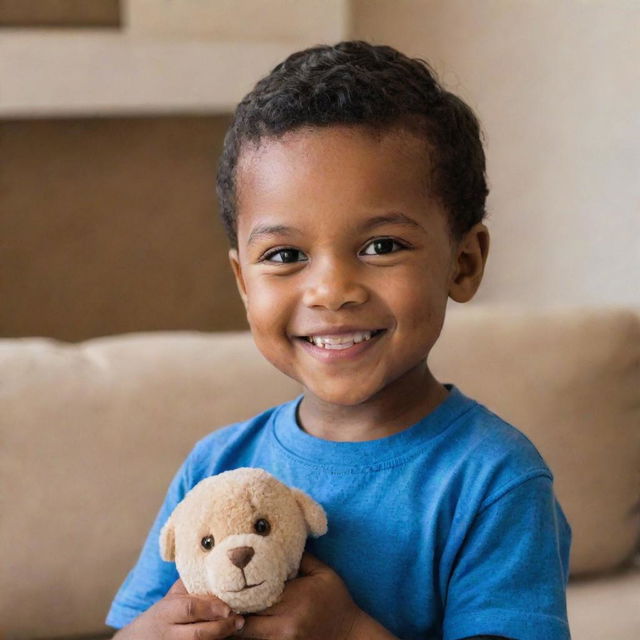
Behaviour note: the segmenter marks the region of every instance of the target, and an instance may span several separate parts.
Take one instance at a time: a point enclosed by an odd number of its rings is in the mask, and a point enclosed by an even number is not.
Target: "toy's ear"
[[[162,528],[159,537],[160,555],[164,561],[171,562],[175,561],[175,533],[174,516],[173,512]]]
[[[299,489],[291,488],[291,490],[297,503],[303,512],[309,532],[314,538],[326,534],[328,527],[327,518],[323,507],[305,493]]]

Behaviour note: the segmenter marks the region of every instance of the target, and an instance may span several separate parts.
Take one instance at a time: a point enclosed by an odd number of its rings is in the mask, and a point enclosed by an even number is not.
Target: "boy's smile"
[[[458,250],[449,233],[445,211],[429,191],[425,142],[409,132],[397,129],[380,134],[364,128],[341,126],[307,128],[287,133],[279,139],[264,139],[258,148],[244,148],[237,169],[238,250],[230,250],[230,258],[257,347],[273,365],[305,386],[305,397],[299,409],[304,429],[322,437],[354,440],[381,437],[417,421],[444,398],[447,392],[429,373],[425,360],[441,330],[448,296],[460,271]]]

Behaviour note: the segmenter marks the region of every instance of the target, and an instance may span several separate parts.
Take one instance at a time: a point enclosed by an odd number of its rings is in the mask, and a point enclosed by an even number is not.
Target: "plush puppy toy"
[[[284,589],[285,581],[296,577],[307,536],[322,536],[327,530],[327,517],[322,507],[302,491],[288,487],[262,469],[240,468],[207,478],[198,483],[175,508],[160,533],[160,549],[163,560],[176,562],[178,572],[188,592],[192,594],[213,594],[225,602],[238,614],[261,611],[275,603]]]

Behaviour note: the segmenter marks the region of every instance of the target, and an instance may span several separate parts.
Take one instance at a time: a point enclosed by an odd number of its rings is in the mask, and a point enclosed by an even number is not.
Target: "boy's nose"
[[[327,265],[323,268],[318,268],[306,285],[303,297],[303,302],[306,306],[313,307],[321,306],[333,311],[337,310],[348,304],[361,304],[367,300],[368,296],[365,286],[357,280],[352,272],[337,265]]]

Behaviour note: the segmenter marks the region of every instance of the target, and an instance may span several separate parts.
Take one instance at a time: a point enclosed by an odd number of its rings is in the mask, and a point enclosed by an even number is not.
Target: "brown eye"
[[[271,529],[270,523],[265,519],[258,519],[254,525],[254,529],[259,535],[266,536],[270,533]]]
[[[210,536],[203,537],[201,541],[201,546],[204,550],[208,551],[212,549],[214,546],[214,540],[213,536],[209,535]]]

